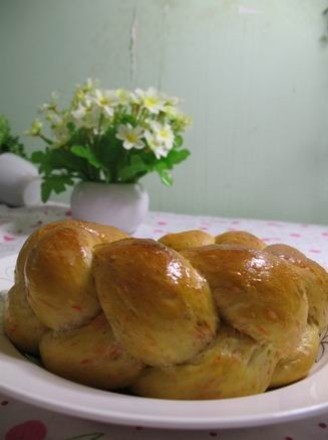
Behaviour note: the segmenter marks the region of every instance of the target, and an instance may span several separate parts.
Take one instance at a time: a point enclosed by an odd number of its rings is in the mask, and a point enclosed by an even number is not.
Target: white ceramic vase
[[[130,234],[134,232],[144,219],[148,212],[149,200],[148,194],[140,184],[111,184],[92,182],[80,182],[74,188],[71,197],[72,218],[114,226]]]
[[[35,205],[41,203],[41,180],[38,174],[36,167],[31,163],[25,159],[13,153],[4,153],[0,155],[0,202],[14,207]]]

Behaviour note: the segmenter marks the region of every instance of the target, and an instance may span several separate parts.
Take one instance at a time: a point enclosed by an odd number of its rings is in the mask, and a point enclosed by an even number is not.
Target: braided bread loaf
[[[109,390],[125,388],[140,396],[174,399],[218,399],[262,393],[269,388],[288,384],[306,376],[313,364],[318,350],[320,334],[328,323],[328,276],[324,269],[295,249],[285,245],[266,246],[260,239],[246,232],[228,232],[215,237],[199,230],[166,235],[159,240],[130,238],[115,228],[71,220],[48,224],[32,234],[21,249],[17,260],[14,285],[7,295],[4,324],[6,334],[21,351],[39,355],[45,367],[54,373],[71,380],[91,386]]]

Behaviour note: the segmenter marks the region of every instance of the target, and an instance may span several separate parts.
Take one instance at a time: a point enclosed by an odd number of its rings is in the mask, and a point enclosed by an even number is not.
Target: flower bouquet
[[[42,177],[42,200],[47,202],[52,192],[61,193],[69,186],[77,182],[134,183],[150,172],[157,172],[165,185],[172,185],[171,171],[173,167],[187,158],[191,152],[182,147],[183,139],[182,135],[191,120],[177,109],[178,99],[167,96],[151,88],[145,91],[140,89],[131,92],[123,89],[109,90],[99,88],[89,79],[84,85],[76,87],[68,107],[60,111],[56,96],[52,96],[51,102],[43,105],[40,110],[43,120],[35,120],[29,132],[32,135],[41,138],[45,143],[45,149],[32,153],[32,161],[39,166],[39,172]]]

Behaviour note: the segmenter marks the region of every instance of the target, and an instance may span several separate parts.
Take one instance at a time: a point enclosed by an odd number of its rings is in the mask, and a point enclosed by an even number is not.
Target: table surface
[[[128,440],[147,440],[182,439],[199,440],[211,438],[217,438],[221,440],[257,439],[276,440],[319,440],[328,438],[328,413],[319,416],[286,423],[254,428],[219,430],[185,431],[153,429],[140,426],[124,427],[84,420],[45,410],[16,400],[4,394],[1,390],[1,371],[0,374],[0,439],[9,440]],[[230,230],[245,230],[258,236],[269,244],[282,242],[296,247],[308,256],[328,268],[328,226],[261,220],[237,219],[203,216],[194,216],[166,213],[151,212],[142,226],[136,231],[135,236],[158,238],[166,233],[194,229],[200,229],[215,234]],[[0,258],[17,253],[28,235],[41,225],[52,221],[70,217],[71,213],[66,205],[51,205],[29,208],[10,208],[0,204]]]

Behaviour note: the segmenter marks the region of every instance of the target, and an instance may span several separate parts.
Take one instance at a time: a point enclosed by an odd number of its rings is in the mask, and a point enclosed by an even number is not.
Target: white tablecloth
[[[44,410],[32,405],[23,403],[1,393],[1,370],[0,373],[0,439],[9,440],[158,440],[176,439],[199,440],[214,438],[221,440],[248,440],[252,439],[279,440],[328,440],[328,413],[302,420],[256,428],[222,430],[180,431],[145,428],[141,426],[123,427],[83,420]],[[281,222],[223,218],[203,216],[193,216],[154,212],[149,214],[144,224],[136,231],[135,236],[157,238],[166,233],[192,229],[200,229],[216,234],[229,230],[246,230],[255,234],[270,244],[280,242],[295,246],[308,256],[328,268],[328,226],[324,226]],[[62,205],[53,205],[31,208],[20,208],[12,209],[0,204],[0,258],[7,255],[16,254],[27,236],[35,229],[45,223],[71,216],[69,208]]]

